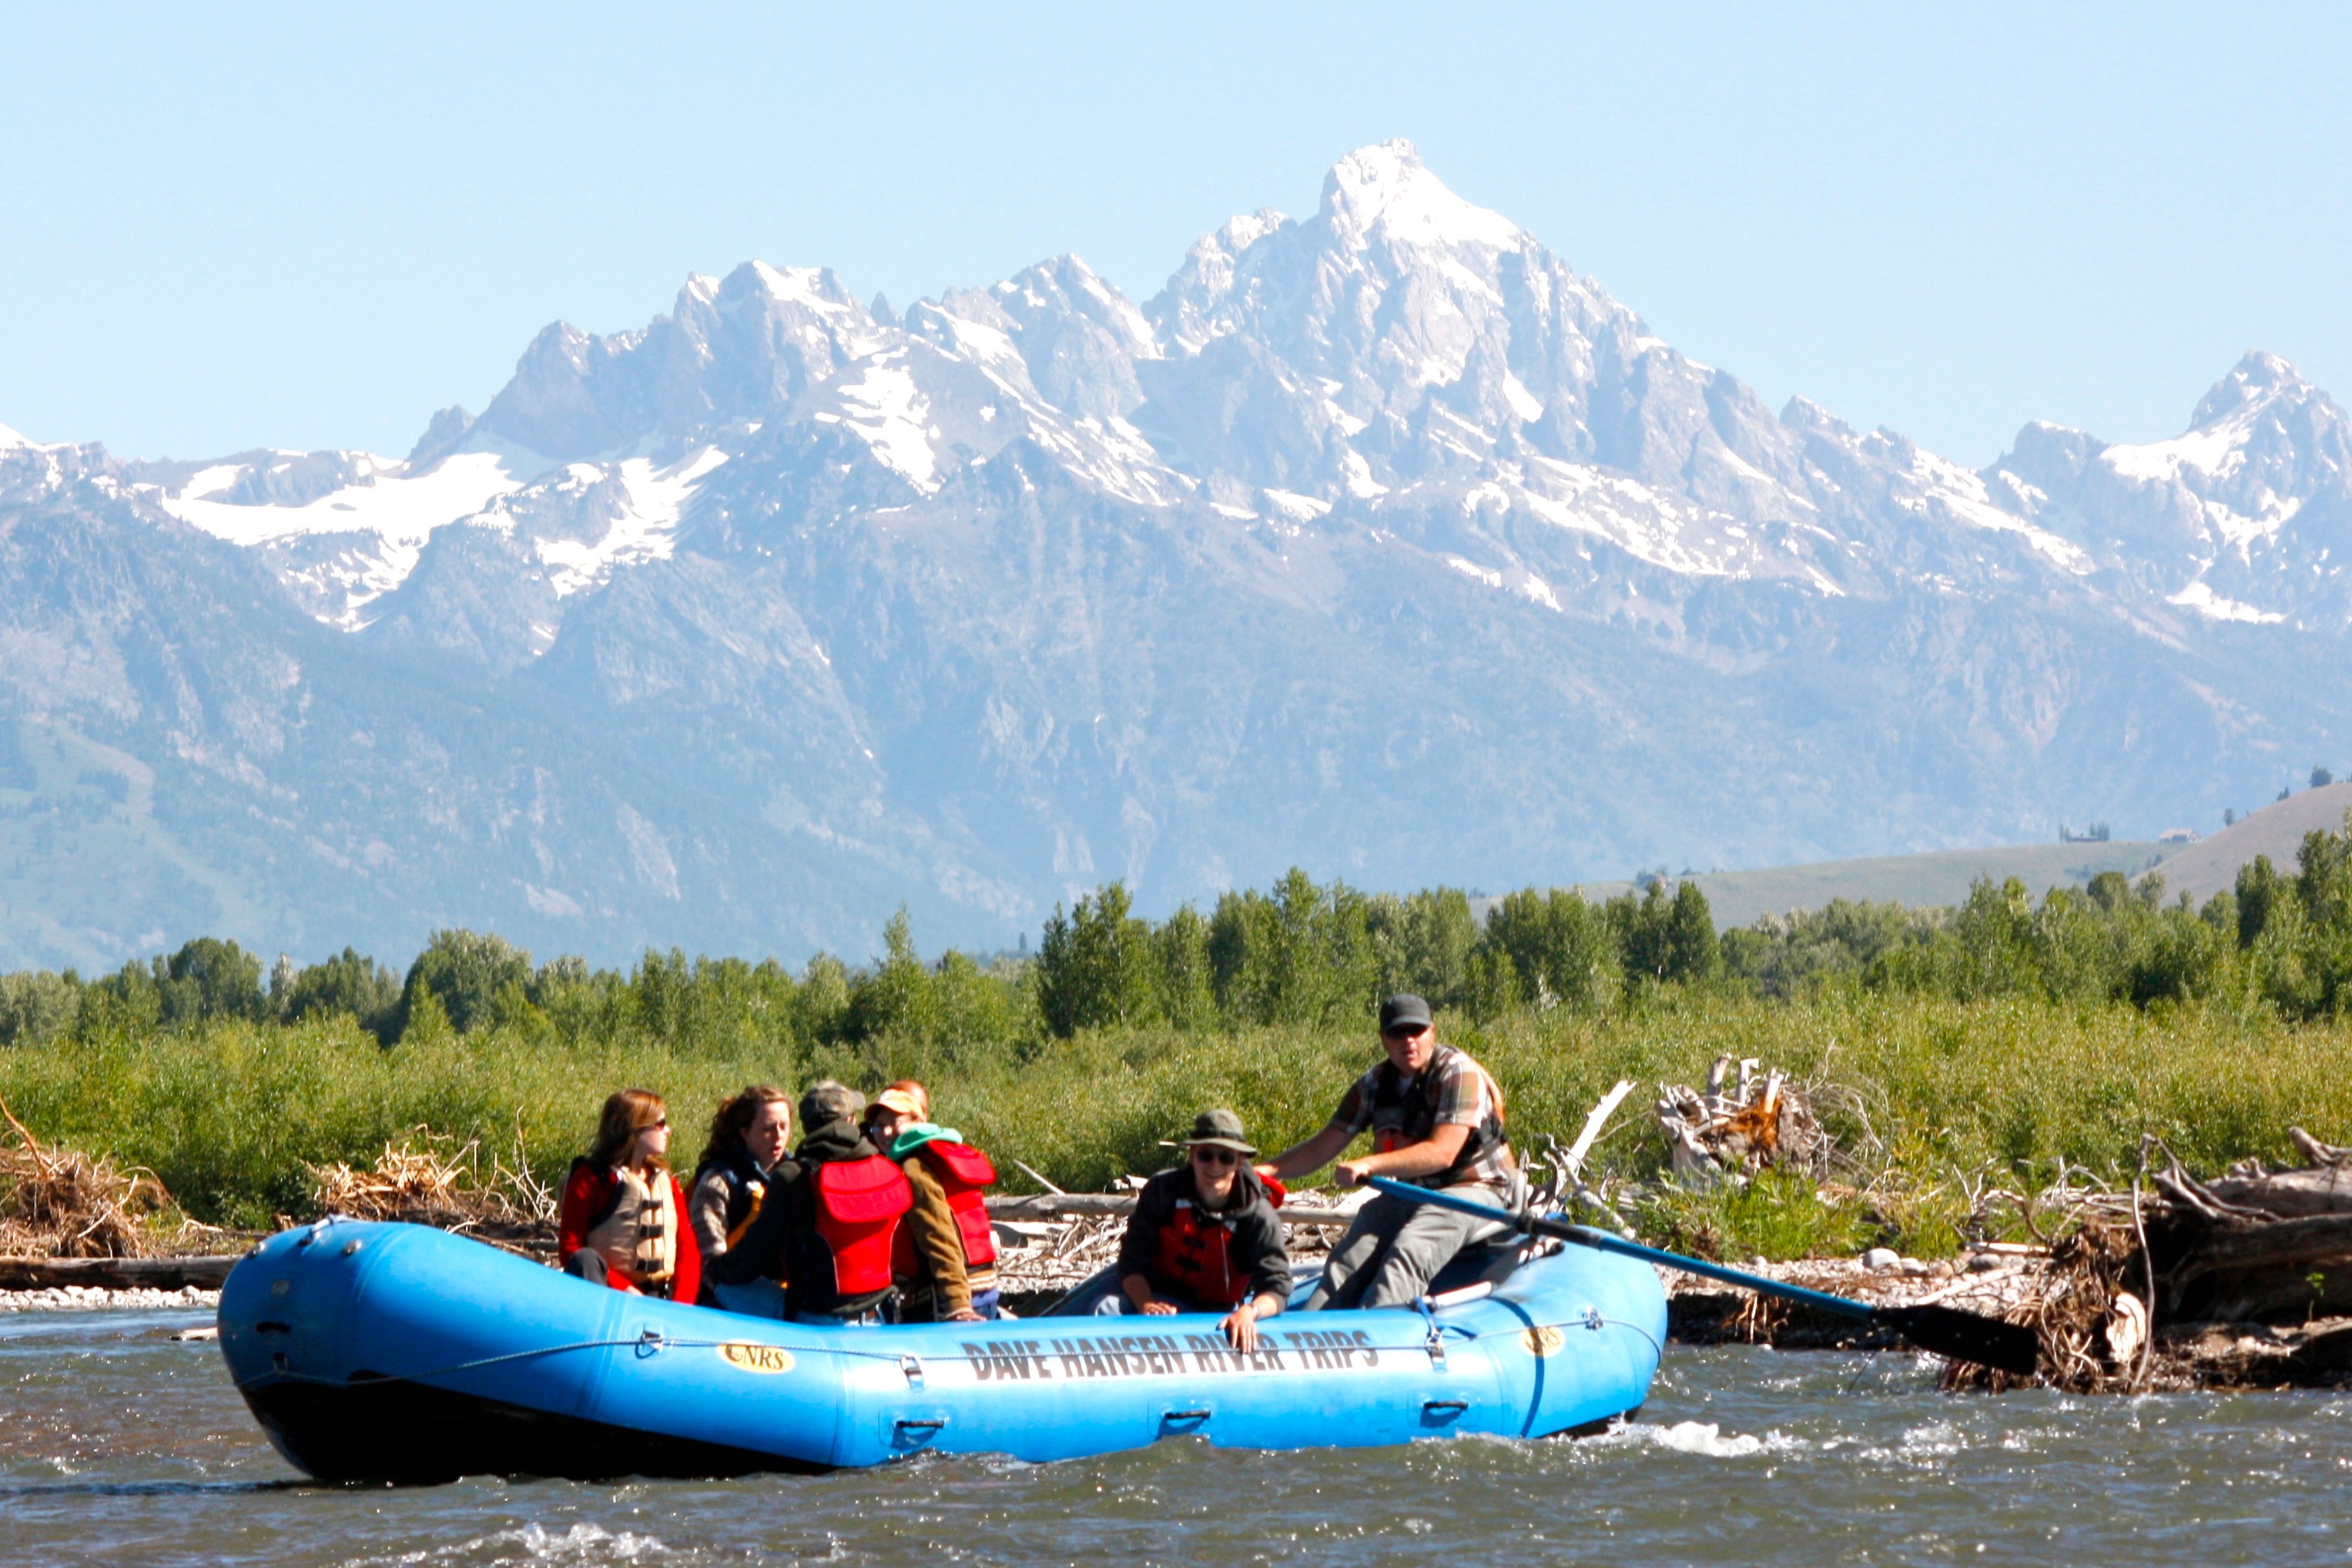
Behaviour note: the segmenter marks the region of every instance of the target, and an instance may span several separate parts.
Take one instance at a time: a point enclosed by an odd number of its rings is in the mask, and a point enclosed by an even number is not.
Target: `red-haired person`
[[[647,1090],[631,1089],[614,1093],[604,1104],[596,1141],[589,1155],[574,1163],[565,1184],[559,1218],[559,1260],[565,1272],[614,1288],[693,1303],[699,1290],[700,1258],[688,1217],[688,1203],[666,1160],[671,1132],[663,1098]]]
[[[862,1122],[869,1141],[900,1165],[910,1185],[911,1207],[901,1218],[893,1242],[892,1270],[898,1295],[898,1322],[978,1321],[1000,1317],[994,1234],[984,1208],[984,1189],[997,1179],[993,1165],[983,1153],[967,1145],[959,1131],[931,1122],[927,1089],[912,1079],[894,1082],[875,1098]]]

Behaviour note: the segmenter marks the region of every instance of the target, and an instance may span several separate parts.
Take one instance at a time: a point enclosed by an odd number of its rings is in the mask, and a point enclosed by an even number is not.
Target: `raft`
[[[1472,1250],[1440,1277],[1417,1310],[1285,1313],[1262,1323],[1257,1353],[1234,1354],[1210,1316],[1044,1318],[870,1328],[799,1325],[650,1299],[588,1283],[477,1241],[411,1225],[327,1220],[274,1237],[238,1263],[222,1290],[218,1340],[235,1382],[274,1447],[291,1465],[321,1480],[441,1481],[467,1475],[707,1477],[873,1466],[923,1453],[1001,1453],[1036,1462],[1098,1455],[1181,1435],[1244,1449],[1370,1447],[1473,1434],[1531,1437],[1596,1431],[1643,1404],[1666,1333],[1664,1292],[1648,1265],[1553,1242]]]

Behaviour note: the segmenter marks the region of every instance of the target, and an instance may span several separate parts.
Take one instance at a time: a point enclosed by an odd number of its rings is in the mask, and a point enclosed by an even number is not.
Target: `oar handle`
[[[1542,1236],[1706,1278],[1851,1318],[1867,1320],[1874,1309],[1864,1303],[1629,1241],[1597,1229],[1529,1214],[1517,1214],[1444,1191],[1423,1188],[1380,1176],[1370,1176],[1367,1184],[1391,1197],[1447,1208],[1488,1220],[1511,1224],[1525,1233]]]

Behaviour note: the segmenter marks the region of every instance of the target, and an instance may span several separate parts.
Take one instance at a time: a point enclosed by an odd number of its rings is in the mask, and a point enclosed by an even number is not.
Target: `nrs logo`
[[[1565,1342],[1565,1336],[1559,1328],[1547,1325],[1531,1328],[1523,1331],[1520,1337],[1524,1346],[1531,1355],[1538,1359],[1547,1358],[1561,1349]]]
[[[747,1342],[729,1342],[719,1347],[719,1353],[726,1362],[740,1369],[764,1374],[790,1371],[795,1363],[792,1353],[781,1348]]]

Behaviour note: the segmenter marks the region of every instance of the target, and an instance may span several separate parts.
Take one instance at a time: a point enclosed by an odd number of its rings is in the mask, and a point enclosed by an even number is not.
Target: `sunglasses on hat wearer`
[[[1227,1165],[1237,1163],[1240,1157],[1234,1151],[1220,1147],[1194,1146],[1190,1152],[1193,1160],[1213,1164]]]
[[[1389,1026],[1381,1032],[1384,1037],[1402,1039],[1414,1038],[1428,1032],[1431,1026],[1425,1023],[1414,1022],[1404,1022]]]

